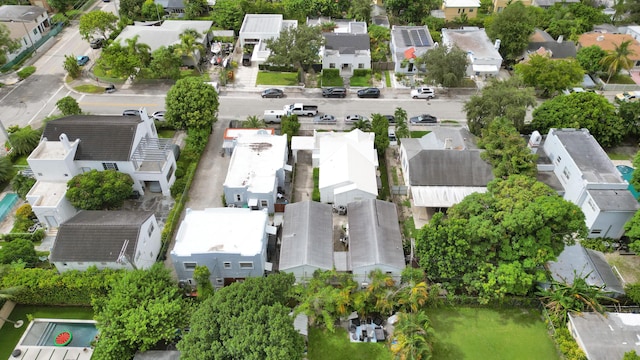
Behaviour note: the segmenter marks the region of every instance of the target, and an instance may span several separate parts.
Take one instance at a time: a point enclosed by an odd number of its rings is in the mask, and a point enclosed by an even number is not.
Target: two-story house
[[[393,25],[391,32],[391,42],[390,47],[392,56],[394,63],[394,72],[404,74],[414,74],[420,71],[424,71],[424,69],[419,69],[414,63],[416,58],[423,55],[435,46],[432,38],[426,25],[424,26],[401,26]]]
[[[76,175],[93,170],[116,170],[130,175],[134,181],[133,190],[143,194],[147,191],[158,192],[169,195],[171,186],[175,180],[176,162],[171,139],[159,139],[153,121],[142,108],[140,116],[116,116],[74,115],[47,122],[40,143],[29,156],[27,160],[37,181],[26,197],[41,222],[50,228],[55,228],[75,214],[76,210],[69,203],[65,197],[67,182]]]
[[[248,277],[261,277],[269,270],[271,264],[266,262],[268,234],[276,235],[276,228],[269,225],[269,219],[266,210],[256,211],[246,208],[208,208],[203,210],[196,210],[188,209],[176,235],[176,243],[170,254],[179,280],[188,284],[195,285],[193,274],[196,266],[206,266],[209,270],[211,283],[216,287],[221,287]]]
[[[588,130],[584,129],[551,129],[543,142],[539,134],[535,133],[531,137],[537,139],[549,161],[545,164],[538,164],[539,171],[543,171],[551,169],[563,188],[562,195],[564,199],[578,205],[585,214],[586,225],[589,230],[588,238],[597,238],[602,237],[618,239],[623,235],[625,223],[635,214],[639,207],[638,203],[628,189],[629,184],[622,177],[605,152]]]
[[[8,28],[10,39],[19,40],[20,48],[10,53],[6,54],[8,63],[24,52],[27,51],[35,50],[36,45],[43,35],[51,26],[49,15],[43,7],[37,6],[13,5],[2,5],[0,8],[0,22]]]
[[[448,22],[454,21],[457,18],[462,18],[473,19],[477,17],[480,6],[480,0],[444,0],[442,4],[442,11],[443,11],[445,20]]]
[[[354,69],[371,69],[371,61],[370,40],[369,36],[366,32],[357,34],[347,33],[324,33],[325,44],[322,50],[322,65],[323,69],[330,69],[339,68],[341,75],[352,75]]]
[[[264,130],[257,133],[236,136],[234,149],[223,186],[226,204],[238,207],[247,206],[255,210],[260,209],[265,209],[270,213],[275,213],[275,205],[278,200],[278,188],[284,188],[285,176],[285,171],[292,171],[291,166],[287,164],[288,160],[287,135],[273,135]]]
[[[93,265],[99,269],[145,269],[150,267],[156,262],[161,246],[161,230],[153,213],[145,211],[89,211],[85,210],[79,212],[60,226],[53,245],[49,259],[56,267],[59,272],[74,270],[84,271]]]
[[[467,53],[468,63],[466,72],[468,76],[489,77],[498,75],[503,59],[498,51],[500,46],[500,41],[498,38],[493,44],[484,30],[476,27],[464,27],[461,29],[442,29],[442,40],[444,45],[450,47],[456,46]]]
[[[244,18],[243,22],[239,31],[239,37],[240,45],[244,50],[248,45],[253,46],[253,51],[251,57],[251,63],[263,64],[270,54],[270,50],[266,46],[266,40],[273,39],[277,39],[282,31],[289,27],[297,27],[299,21],[295,20],[285,20],[281,14],[246,14]]]

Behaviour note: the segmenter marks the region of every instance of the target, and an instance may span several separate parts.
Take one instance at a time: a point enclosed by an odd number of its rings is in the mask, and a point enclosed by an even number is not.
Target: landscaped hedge
[[[371,75],[371,70],[369,69],[354,69],[353,72],[353,76],[362,77],[370,77]]]
[[[319,188],[319,168],[315,167],[317,168],[313,168],[313,180],[314,186],[312,194],[312,200],[317,202],[321,202],[321,198]]]
[[[264,64],[261,64],[258,66],[259,70],[271,71],[282,72],[297,72],[296,68],[289,66],[280,66]]]
[[[322,72],[322,76],[327,79],[341,78],[340,77],[340,73],[339,69],[323,69]]]
[[[0,235],[0,240],[7,242],[10,242],[16,239],[24,239],[29,240],[33,242],[40,242],[46,237],[46,233],[44,229],[39,229],[32,233],[9,233]]]
[[[60,274],[54,269],[28,268],[24,269],[10,269],[0,281],[0,288],[20,287],[12,300],[19,304],[40,305],[71,305],[90,306],[92,297],[105,295],[113,282],[121,277],[121,271],[109,270],[99,270],[91,268],[84,272],[70,271]]]

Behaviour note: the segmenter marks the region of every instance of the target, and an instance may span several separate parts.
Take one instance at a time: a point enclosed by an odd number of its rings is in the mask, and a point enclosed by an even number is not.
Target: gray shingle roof
[[[349,228],[349,252],[351,268],[355,269],[360,267],[374,265],[387,265],[401,269],[405,267],[404,255],[402,245],[402,239],[399,227],[396,204],[375,199],[370,199],[349,203],[347,212]]]
[[[358,50],[370,50],[370,39],[368,34],[333,33],[325,33],[324,36],[326,40],[325,44],[325,48],[331,50],[338,50],[342,54],[354,54]]]
[[[288,204],[285,208],[283,223],[282,241],[280,255],[279,269],[284,270],[303,265],[309,265],[328,270],[333,269],[333,236],[332,209],[331,205],[310,201]]]
[[[412,186],[485,186],[494,178],[491,165],[480,158],[481,150],[476,149],[460,150],[451,150],[443,149],[441,150],[424,150],[409,159],[409,169],[410,177],[409,181]]]
[[[538,50],[542,47],[550,51],[553,59],[575,58],[577,51],[576,44],[572,41],[563,41],[561,44],[556,41],[548,41],[544,42],[531,42],[528,44],[527,51],[534,52]]]
[[[136,211],[85,211],[80,212],[60,226],[50,256],[51,261],[113,262],[117,260],[125,240],[129,240],[126,252],[133,259],[139,236],[140,226],[152,216],[154,212]]]
[[[0,8],[0,22],[8,22],[13,20],[20,21],[33,21],[43,14],[46,10],[43,8],[38,6],[20,5],[2,5]]]
[[[128,161],[133,150],[133,143],[138,125],[142,120],[137,116],[108,116],[86,115],[74,115],[48,122],[42,136],[50,141],[58,141],[61,134],[66,134],[70,142],[81,139],[76,153],[75,160],[116,161]]]

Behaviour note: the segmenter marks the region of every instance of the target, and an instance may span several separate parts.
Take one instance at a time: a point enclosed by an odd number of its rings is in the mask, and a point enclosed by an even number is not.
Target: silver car
[[[347,115],[345,118],[345,123],[349,124],[353,124],[358,122],[362,120],[363,121],[369,121],[369,119],[367,117],[359,115]]]
[[[316,116],[313,120],[314,124],[336,124],[337,122],[336,118],[332,115],[324,114],[325,115],[320,115]]]

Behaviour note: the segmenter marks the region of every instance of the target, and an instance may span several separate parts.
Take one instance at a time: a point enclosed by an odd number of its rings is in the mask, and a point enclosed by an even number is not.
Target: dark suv
[[[330,98],[345,98],[347,94],[347,90],[344,88],[325,88],[327,89],[323,89],[322,94],[323,97]]]
[[[103,45],[103,41],[105,41],[101,38],[95,38],[90,41],[90,47],[93,49],[98,49],[102,47]]]

